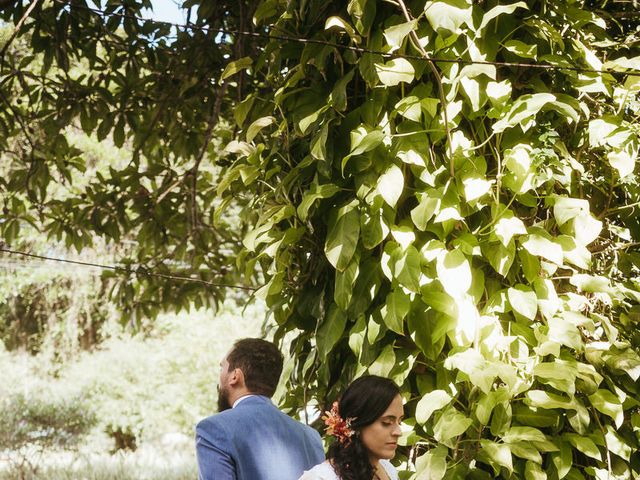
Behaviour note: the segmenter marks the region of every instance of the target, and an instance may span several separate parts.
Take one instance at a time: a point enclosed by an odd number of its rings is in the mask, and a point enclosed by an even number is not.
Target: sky
[[[152,0],[153,7],[153,11],[149,11],[145,12],[144,17],[156,20],[182,24],[186,23],[186,10],[179,9],[176,2],[182,3],[182,0]]]

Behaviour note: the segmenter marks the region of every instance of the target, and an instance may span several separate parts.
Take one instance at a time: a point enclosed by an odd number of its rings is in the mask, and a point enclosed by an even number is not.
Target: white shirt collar
[[[246,395],[241,397],[237,399],[234,403],[232,407],[233,408],[237,407],[237,405],[246,399],[257,396],[258,395],[252,394],[248,394]]]

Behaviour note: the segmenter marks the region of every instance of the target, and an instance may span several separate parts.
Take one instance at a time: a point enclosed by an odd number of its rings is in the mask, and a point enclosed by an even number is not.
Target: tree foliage
[[[62,210],[72,225],[104,205],[98,220],[112,219],[119,233],[135,228],[138,260],[178,258],[191,270],[216,277],[231,258],[247,280],[264,277],[266,284],[255,293],[266,300],[278,325],[277,339],[295,332],[282,401],[295,410],[315,398],[322,408],[356,375],[367,372],[393,377],[403,388],[411,433],[403,439],[417,478],[629,478],[640,474],[638,389],[640,297],[637,211],[640,194],[636,173],[640,80],[637,24],[623,4],[586,2],[428,0],[382,2],[355,0],[349,2],[264,0],[255,8],[222,7],[218,16],[202,3],[196,25],[224,26],[225,31],[179,33],[172,44],[152,36],[164,34],[141,22],[111,22],[108,36],[116,36],[115,47],[93,35],[107,55],[87,52],[88,39],[106,24],[74,7],[41,7],[32,26],[32,42],[45,32],[57,41],[43,43],[44,72],[65,71],[64,55],[90,55],[91,79],[62,74],[56,82],[96,102],[77,102],[57,92],[48,98],[35,80],[26,107],[3,110],[4,118],[21,115],[37,121],[39,142],[48,146],[49,161],[34,162],[37,150],[14,123],[9,138],[21,137],[14,180],[2,184],[17,198],[28,198],[23,216],[49,201],[31,170],[55,168],[55,134],[75,118],[86,132],[134,146],[131,164],[91,183],[104,197],[70,195]],[[221,249],[219,220],[230,206],[242,207],[243,244]],[[188,293],[146,284],[148,304],[179,303],[211,294],[196,287]],[[218,167],[208,176],[201,171],[202,145],[224,146],[206,151]],[[62,38],[46,19],[62,15],[71,23]],[[2,84],[17,100],[21,75]],[[263,35],[245,46],[246,36],[229,32],[235,28]],[[110,3],[106,8],[135,10],[132,3]],[[44,230],[59,229],[57,217]],[[125,303],[137,298],[138,292],[121,298]]]

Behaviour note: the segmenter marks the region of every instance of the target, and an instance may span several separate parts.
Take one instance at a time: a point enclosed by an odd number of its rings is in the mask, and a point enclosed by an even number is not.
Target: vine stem
[[[607,459],[607,463],[608,477],[611,478],[612,476],[611,459],[609,447],[608,447],[606,439],[606,432],[598,416],[598,414],[594,408],[592,408],[593,413],[596,421],[604,437],[605,442]]]
[[[12,34],[8,41],[5,44],[0,52],[0,61],[2,61],[6,52],[11,44],[18,34],[20,29],[33,10],[39,2],[41,0],[33,0],[25,12],[16,25]]]
[[[445,97],[443,85],[441,76],[433,61],[420,42],[415,30],[412,30],[410,34],[413,45],[427,61],[430,68],[435,77],[438,88],[440,99],[442,106],[442,111],[444,126],[448,142],[447,150],[449,154],[450,174],[453,177],[455,173],[454,166],[454,161],[452,149],[452,141],[451,132],[449,126],[447,110],[447,102]],[[397,0],[400,7],[407,21],[410,22],[413,20],[412,16],[409,12],[403,0]]]

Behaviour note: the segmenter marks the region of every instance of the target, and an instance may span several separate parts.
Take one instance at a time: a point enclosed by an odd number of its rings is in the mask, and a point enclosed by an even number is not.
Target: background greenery
[[[15,249],[32,246],[20,236],[30,227],[82,253],[104,244],[125,273],[101,276],[122,321],[146,331],[159,311],[218,304],[230,290],[221,283],[258,289],[278,327],[274,335],[290,353],[279,401],[294,413],[309,405],[328,406],[351,378],[367,371],[390,376],[402,385],[408,414],[405,447],[397,458],[408,478],[628,479],[639,475],[639,239],[637,175],[640,62],[638,19],[635,2],[582,0],[513,2],[452,0],[203,2],[188,0],[182,6],[197,6],[184,30],[138,19],[148,1],[97,2],[98,14],[83,2],[38,2],[19,32],[3,51],[0,119],[4,204],[0,235]],[[78,131],[121,150],[121,159],[96,166],[84,145],[70,141],[70,132]],[[21,1],[2,0],[2,18],[17,25],[27,12]],[[201,283],[154,277],[149,272],[184,274]]]
[[[34,467],[38,478],[194,478],[193,425],[200,419],[213,413],[216,405],[216,383],[219,362],[236,338],[259,335],[264,312],[254,306],[245,309],[229,300],[217,313],[203,310],[179,315],[161,315],[148,333],[134,335],[115,324],[102,325],[102,333],[106,336],[97,347],[84,351],[77,351],[64,361],[44,351],[34,355],[23,351],[0,350],[0,397],[4,403],[0,415],[0,450],[5,468],[0,468],[0,474],[12,479],[22,472],[29,478]],[[26,459],[34,465],[20,464]]]

